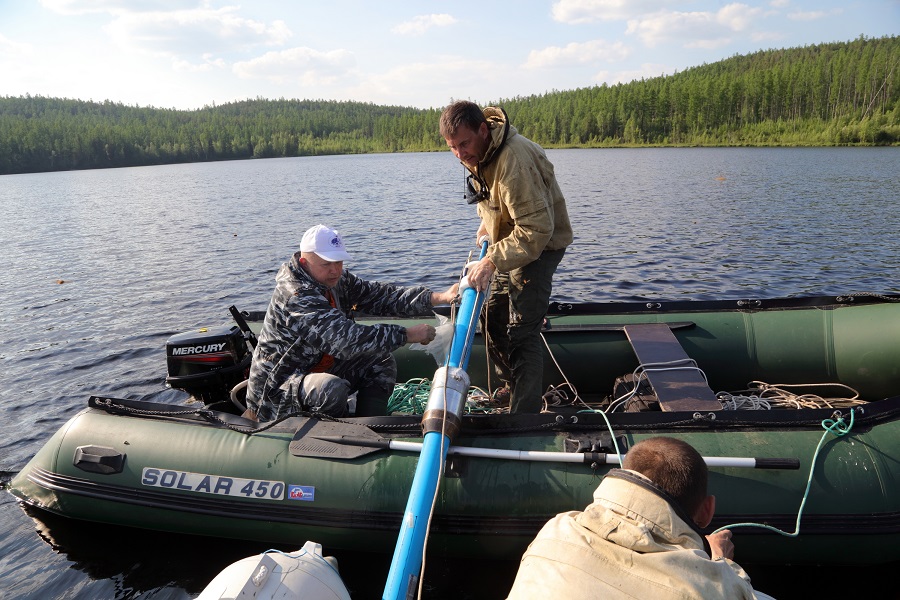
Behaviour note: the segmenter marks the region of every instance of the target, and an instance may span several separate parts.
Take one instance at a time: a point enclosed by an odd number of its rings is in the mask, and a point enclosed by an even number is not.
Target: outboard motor
[[[166,342],[167,372],[166,382],[170,387],[184,390],[208,405],[219,402],[227,402],[230,406],[229,393],[239,383],[247,378],[252,356],[245,337],[238,326],[223,325],[174,335]]]

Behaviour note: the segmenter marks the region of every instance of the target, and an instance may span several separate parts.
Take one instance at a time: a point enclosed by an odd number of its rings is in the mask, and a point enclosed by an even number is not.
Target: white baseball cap
[[[346,250],[341,236],[338,231],[324,225],[320,224],[307,230],[304,234],[301,241],[300,248],[300,252],[310,252],[314,253],[324,260],[331,262],[345,261],[351,258]]]

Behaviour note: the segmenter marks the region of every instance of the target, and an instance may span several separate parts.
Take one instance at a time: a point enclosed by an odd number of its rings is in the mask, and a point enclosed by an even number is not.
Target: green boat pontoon
[[[711,527],[741,526],[741,562],[868,565],[900,561],[900,296],[858,295],[752,300],[582,304],[552,303],[545,324],[545,410],[539,414],[512,415],[489,399],[498,382],[489,379],[482,337],[476,336],[468,371],[472,382],[461,427],[453,441],[437,492],[428,539],[429,555],[517,559],[543,524],[556,513],[585,508],[604,473],[618,465],[617,456],[643,437],[663,435],[685,439],[708,458],[711,492],[717,496],[717,516]],[[405,348],[398,351],[399,381],[388,416],[335,419],[306,413],[262,425],[240,417],[240,390],[249,362],[247,343],[263,314],[232,311],[238,322],[173,336],[167,347],[170,385],[186,391],[186,401],[179,405],[97,397],[65,424],[11,482],[10,492],[29,505],[74,519],[156,530],[289,544],[313,540],[328,548],[390,553],[397,538],[422,439],[422,408],[429,394],[437,362],[430,355]]]

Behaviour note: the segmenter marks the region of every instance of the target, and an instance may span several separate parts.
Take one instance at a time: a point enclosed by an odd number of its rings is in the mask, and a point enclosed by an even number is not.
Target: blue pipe
[[[382,600],[405,600],[416,597],[419,574],[422,565],[428,522],[437,489],[441,465],[445,462],[451,438],[440,431],[426,431],[421,451],[395,549]],[[461,301],[454,325],[454,333],[446,367],[466,369],[471,353],[471,348],[478,320],[486,294],[467,286],[461,295]],[[479,259],[486,255],[488,243],[483,240]],[[440,368],[434,377],[437,384],[438,373],[447,372]],[[467,377],[464,386],[468,387]],[[445,397],[448,391],[444,388]]]
[[[484,299],[484,293],[478,293],[472,288],[467,288],[462,294],[450,350],[447,361],[447,365],[453,367],[467,368],[481,307]]]

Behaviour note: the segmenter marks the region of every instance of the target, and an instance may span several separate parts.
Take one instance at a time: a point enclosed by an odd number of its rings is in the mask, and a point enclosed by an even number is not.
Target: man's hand
[[[495,266],[488,257],[484,257],[469,268],[467,276],[470,285],[480,292],[487,290],[490,284],[492,276],[496,270]]]
[[[459,283],[455,283],[444,292],[432,292],[431,301],[432,306],[451,304],[458,294]]]
[[[706,536],[710,546],[712,558],[723,557],[732,560],[734,559],[734,545],[732,541],[732,532],[726,529],[710,535]]]
[[[428,324],[419,324],[406,329],[407,339],[407,343],[419,343],[426,345],[430,342],[435,339],[436,333],[435,328]]]

